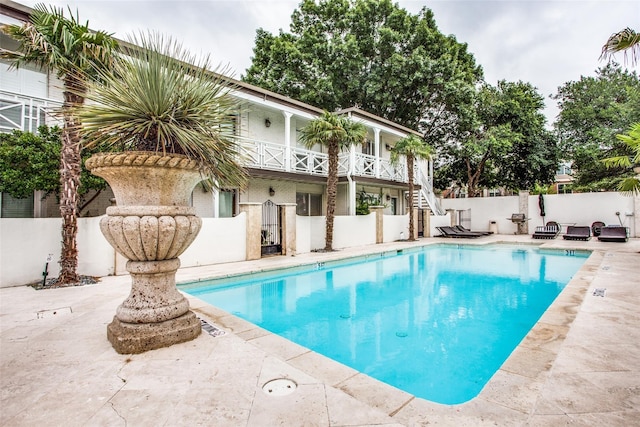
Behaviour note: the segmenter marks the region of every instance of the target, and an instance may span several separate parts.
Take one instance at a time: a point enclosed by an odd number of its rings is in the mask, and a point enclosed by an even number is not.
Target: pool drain
[[[266,382],[262,388],[265,394],[272,396],[284,396],[292,393],[297,389],[297,384],[293,381],[289,379],[282,378],[280,379],[276,379]]]

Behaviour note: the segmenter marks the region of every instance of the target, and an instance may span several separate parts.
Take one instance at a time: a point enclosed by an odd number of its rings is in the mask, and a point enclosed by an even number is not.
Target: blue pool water
[[[403,253],[382,254],[349,261],[184,285],[180,289],[281,336],[421,398],[445,404],[458,404],[469,400],[477,395],[585,261],[589,253],[574,251],[542,251],[532,247],[505,247],[497,245],[483,248],[441,244]]]

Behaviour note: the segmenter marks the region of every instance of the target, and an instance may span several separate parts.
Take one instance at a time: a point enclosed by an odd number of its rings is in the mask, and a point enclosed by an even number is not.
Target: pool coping
[[[486,413],[499,413],[517,423],[526,421],[532,411],[532,392],[539,390],[549,373],[583,301],[593,281],[594,273],[602,263],[605,251],[597,248],[587,248],[574,242],[558,246],[552,242],[502,240],[497,238],[484,240],[456,239],[455,243],[445,239],[423,241],[413,246],[404,246],[402,250],[419,251],[422,247],[437,245],[465,245],[480,246],[500,244],[511,245],[528,245],[546,249],[562,251],[568,249],[592,252],[581,267],[476,397],[467,402],[454,405],[441,404],[419,398],[279,336],[223,310],[204,302],[196,297],[186,294],[194,312],[209,322],[299,369],[308,374],[370,406],[381,410],[401,423],[409,423],[417,417],[453,409],[460,414],[477,414],[479,408]],[[369,253],[338,258],[342,253],[330,253],[327,262],[365,258],[387,253],[394,253],[397,249],[375,248]],[[218,276],[202,277],[199,281],[215,278],[231,277],[241,274],[268,272],[282,267],[254,269],[249,272]],[[294,268],[316,264],[316,260],[289,267]]]

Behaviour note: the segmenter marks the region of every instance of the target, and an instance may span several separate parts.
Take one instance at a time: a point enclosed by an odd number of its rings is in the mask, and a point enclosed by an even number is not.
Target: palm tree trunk
[[[66,89],[63,93],[64,97],[63,114],[64,124],[61,153],[60,175],[61,185],[60,210],[62,221],[62,244],[60,260],[60,273],[57,284],[69,284],[79,282],[79,277],[77,273],[78,259],[77,241],[78,191],[80,183],[81,165],[79,123],[71,111],[71,107],[84,103],[84,98],[70,91],[69,89],[80,90],[85,86],[72,76],[68,76],[64,82]]]
[[[327,201],[326,224],[325,247],[325,251],[332,251],[334,220],[337,191],[338,177],[338,165],[339,147],[337,141],[331,141],[328,145],[328,165],[327,188]]]
[[[415,236],[414,227],[415,227],[414,220],[414,187],[415,189],[414,180],[414,157],[410,155],[406,155],[407,161],[408,181],[409,191],[408,199],[409,209],[409,236],[408,240],[412,241],[416,240],[414,236]]]

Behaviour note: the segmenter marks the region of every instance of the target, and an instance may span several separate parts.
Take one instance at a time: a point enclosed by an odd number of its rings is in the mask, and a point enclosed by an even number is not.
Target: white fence
[[[48,266],[49,277],[57,277],[59,273],[59,260],[61,248],[61,220],[56,218],[22,219],[4,218],[0,220],[0,287],[16,286],[36,282],[43,279],[42,275],[47,257],[51,253],[52,259]],[[246,260],[246,215],[243,213],[233,218],[203,218],[202,228],[197,238],[180,258],[182,267],[188,267]],[[82,275],[99,276],[118,274],[126,274],[126,259],[115,252],[99,230],[100,216],[91,218],[79,218],[77,239],[79,256],[78,273]]]
[[[543,225],[543,222],[554,221],[564,225],[590,225],[597,220],[609,225],[622,225],[629,228],[631,237],[640,237],[640,197],[628,197],[616,192],[592,193],[544,195],[545,218],[541,217],[538,200],[540,196],[534,195],[526,196],[526,215],[530,232],[533,232],[535,226]],[[498,229],[499,234],[514,234],[518,227],[510,220],[512,213],[520,213],[519,196],[455,199],[442,199],[442,205],[446,210],[462,211],[470,209],[471,229],[488,230],[491,221],[495,221]]]
[[[4,218],[0,220],[0,287],[18,286],[42,280],[42,274],[48,254],[52,254],[52,260],[49,264],[49,276],[56,277],[59,273],[58,261],[60,254],[61,220],[56,218],[21,219]],[[546,215],[544,221],[555,221],[561,224],[591,225],[595,221],[629,227],[631,237],[640,237],[640,197],[631,198],[612,192],[544,196]],[[246,214],[241,214],[233,218],[203,218],[203,226],[195,241],[180,258],[183,267],[242,261],[246,259]],[[116,254],[99,231],[99,217],[78,219],[78,243],[79,257],[78,274],[100,276],[125,273],[125,259]],[[500,234],[514,234],[517,227],[510,221],[511,213],[519,213],[521,200],[518,196],[508,197],[460,199],[443,199],[443,207],[454,211],[470,211],[471,229],[488,230],[491,221],[495,221]],[[375,213],[364,216],[336,216],[334,226],[334,248],[339,249],[374,244],[376,240]],[[325,230],[325,217],[306,217],[296,216],[296,253],[304,253],[324,248]],[[383,221],[383,242],[399,241],[402,232],[408,238],[408,215],[385,215]],[[538,205],[538,196],[523,197],[531,231],[543,222]],[[451,224],[449,215],[430,217],[431,237],[439,234],[434,227]]]
[[[409,236],[409,214],[405,215],[384,215],[383,220],[383,242],[390,242],[403,239],[407,239]],[[415,224],[416,228],[417,224]]]

